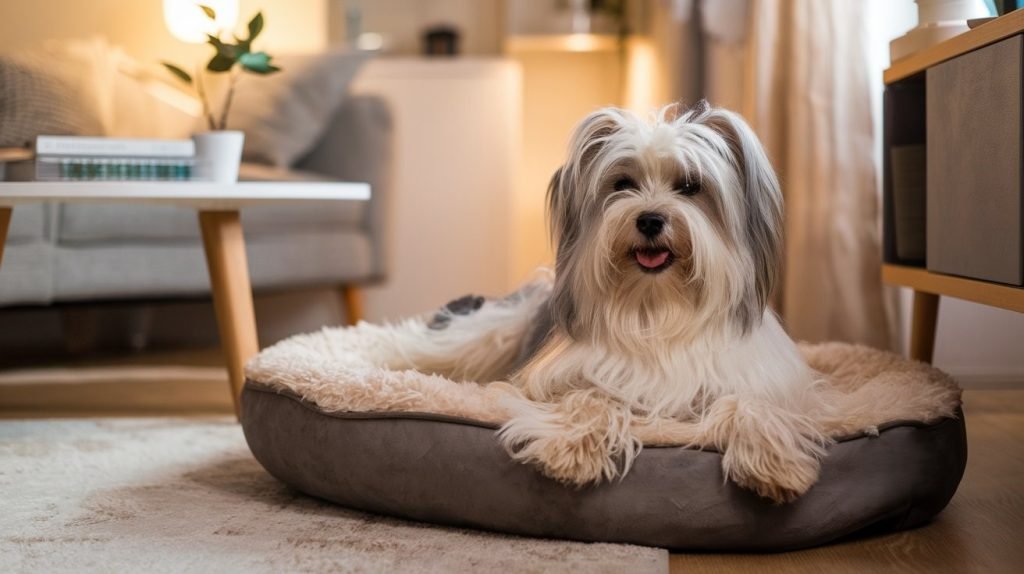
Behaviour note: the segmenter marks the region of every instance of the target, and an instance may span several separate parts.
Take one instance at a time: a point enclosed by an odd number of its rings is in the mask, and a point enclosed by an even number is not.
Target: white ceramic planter
[[[927,47],[968,31],[967,20],[993,16],[984,0],[916,0],[919,24],[902,36],[890,41],[890,59],[896,60],[910,55]]]
[[[195,146],[197,164],[195,168],[195,174],[198,179],[223,183],[232,183],[237,182],[244,141],[244,132],[227,130],[198,133],[192,136]]]

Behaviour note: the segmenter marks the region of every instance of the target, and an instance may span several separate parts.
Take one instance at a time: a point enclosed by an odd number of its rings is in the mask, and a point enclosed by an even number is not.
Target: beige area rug
[[[249,454],[240,427],[227,418],[193,419],[127,419],[0,421],[0,572],[562,572],[668,572],[668,554],[662,550],[622,545],[578,543],[515,537],[408,522],[352,511],[294,492],[267,474]]]

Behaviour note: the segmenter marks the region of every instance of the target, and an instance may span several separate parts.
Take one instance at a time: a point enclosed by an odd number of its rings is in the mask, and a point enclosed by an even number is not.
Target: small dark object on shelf
[[[424,33],[424,54],[430,56],[454,56],[458,54],[460,34],[456,28],[446,25],[438,25],[426,29]]]

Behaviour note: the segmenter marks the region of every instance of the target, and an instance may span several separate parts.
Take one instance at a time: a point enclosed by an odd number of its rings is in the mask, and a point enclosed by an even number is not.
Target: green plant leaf
[[[192,78],[190,74],[179,67],[173,64],[166,62],[162,62],[163,66],[179,79],[187,84],[191,85],[192,81]]]
[[[217,54],[234,59],[236,56],[236,47],[230,44],[225,43],[216,36],[207,34],[208,39],[207,43],[214,47],[217,53]]]
[[[246,71],[252,72],[258,74],[268,74],[281,70],[279,68],[270,64],[271,56],[264,52],[254,52],[243,54],[239,56],[238,61]]]
[[[206,67],[207,70],[213,72],[225,72],[231,69],[236,62],[235,58],[226,56],[219,53],[214,55],[208,63]]]
[[[243,66],[251,68],[262,68],[268,66],[271,57],[265,52],[252,52],[241,55],[239,59],[240,62]]]
[[[240,56],[242,54],[247,53],[251,51],[251,41],[239,38],[236,34],[235,36],[234,34],[236,54]]]
[[[204,5],[199,5],[199,7],[206,15],[209,19],[214,20],[216,19],[216,13],[214,9],[208,6]]]
[[[262,12],[258,12],[248,23],[248,30],[249,34],[248,41],[251,42],[260,34],[264,26],[264,19]]]

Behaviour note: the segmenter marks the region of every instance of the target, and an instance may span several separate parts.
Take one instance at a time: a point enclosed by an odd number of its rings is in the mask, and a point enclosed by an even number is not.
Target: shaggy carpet
[[[121,419],[34,421],[0,421],[0,572],[176,572],[180,571],[243,572],[541,572],[564,571],[607,572],[667,572],[668,558],[666,551],[640,547],[522,538],[401,521],[348,510],[296,493],[267,474],[250,455],[239,426],[226,418],[212,419]]]

